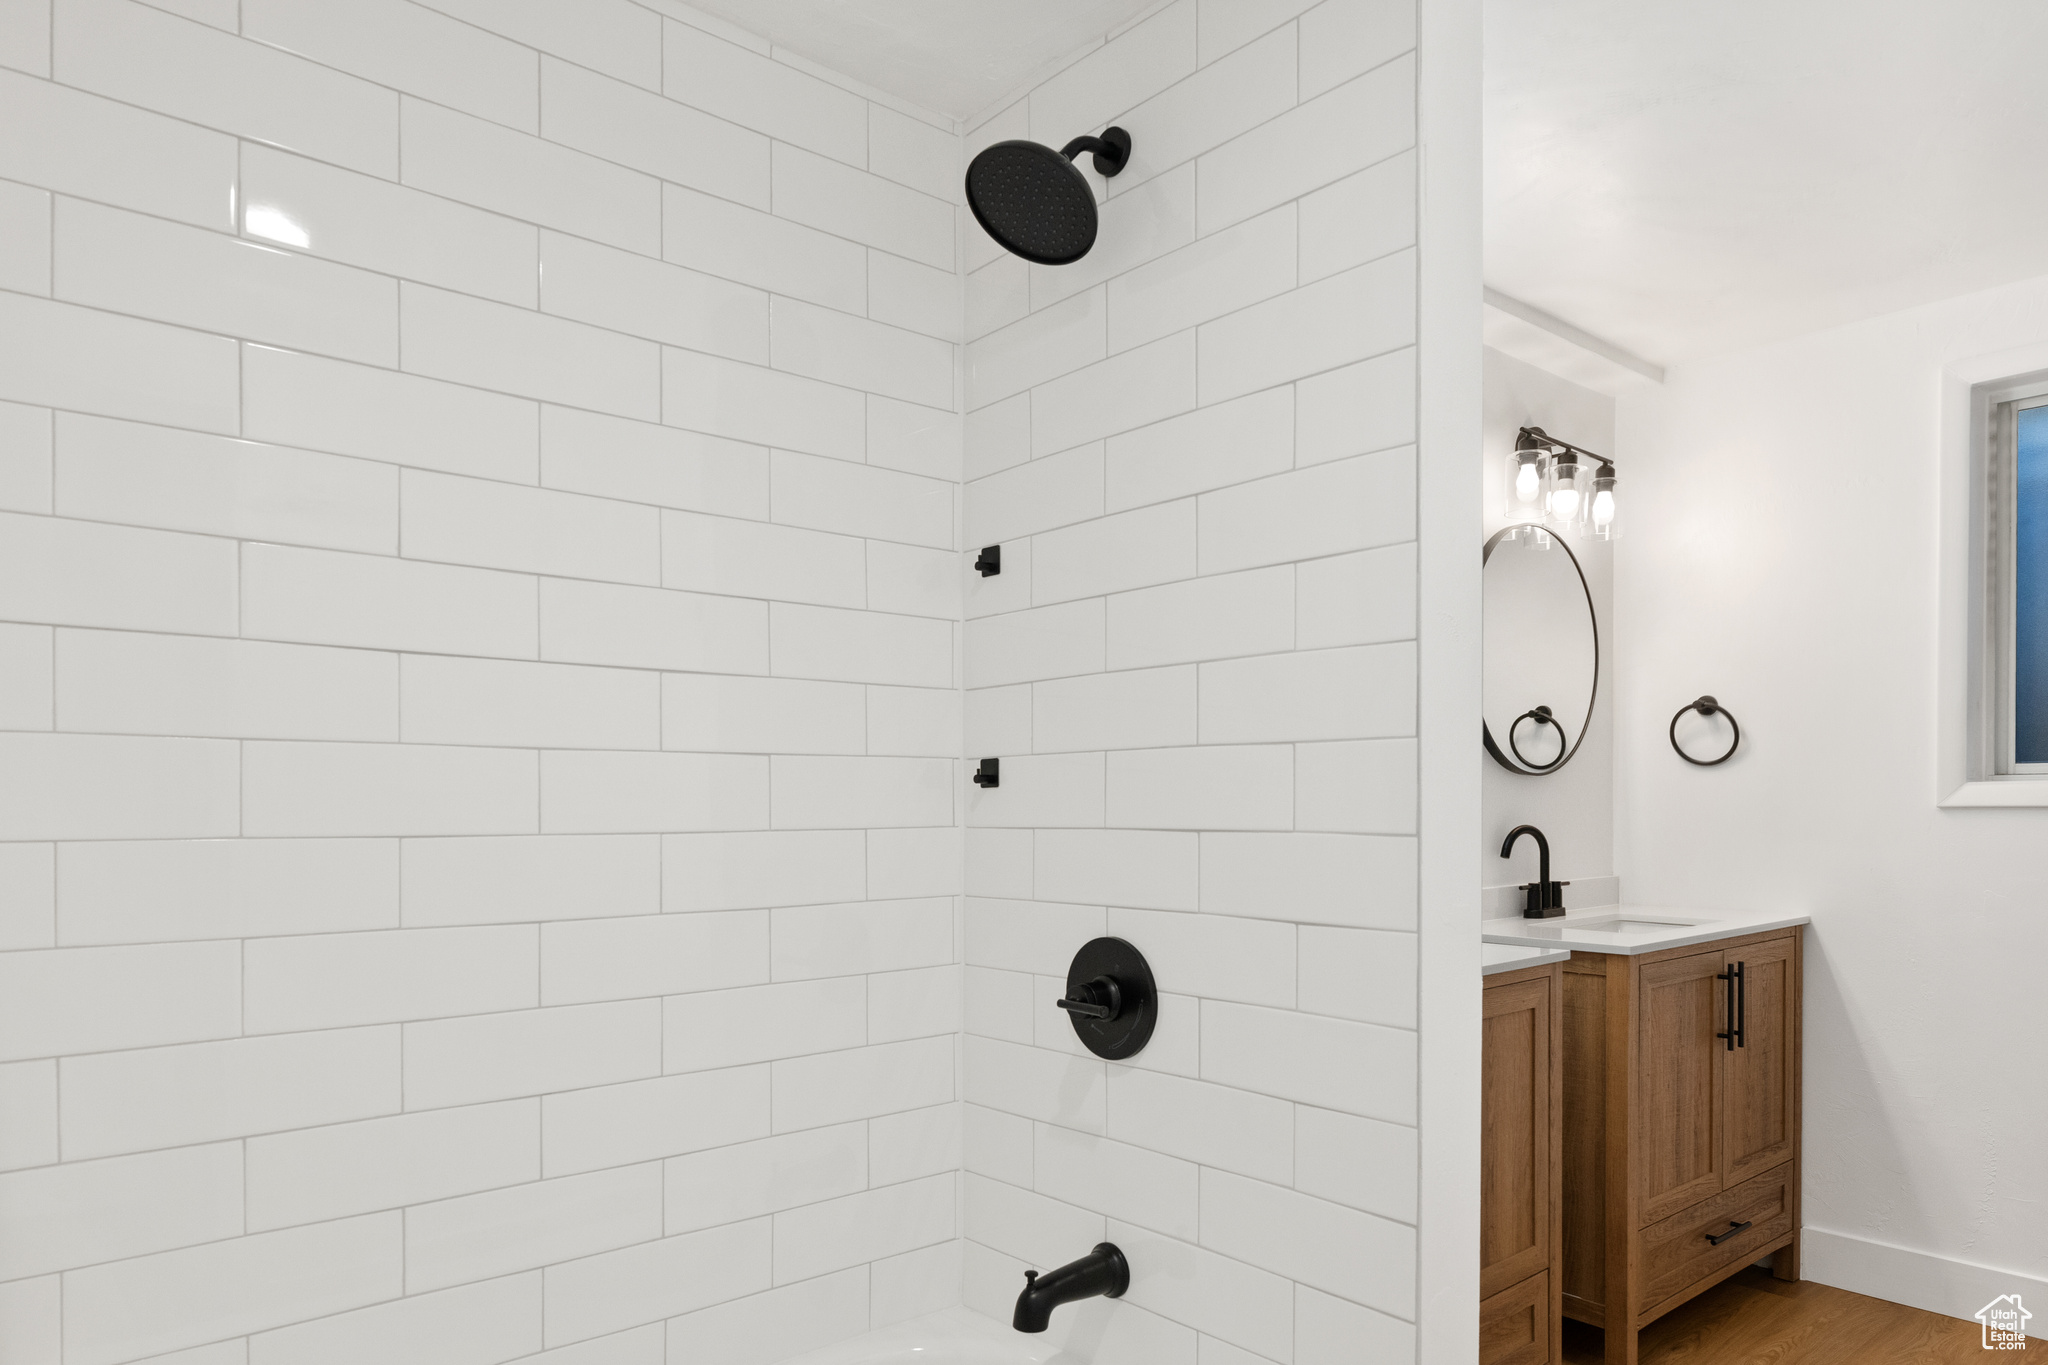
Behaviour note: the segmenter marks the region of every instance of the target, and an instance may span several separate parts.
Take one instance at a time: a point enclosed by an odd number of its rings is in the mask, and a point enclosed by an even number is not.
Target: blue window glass
[[[2016,472],[2014,696],[2014,759],[2019,764],[2048,764],[2048,405],[2020,410],[2016,415]]]

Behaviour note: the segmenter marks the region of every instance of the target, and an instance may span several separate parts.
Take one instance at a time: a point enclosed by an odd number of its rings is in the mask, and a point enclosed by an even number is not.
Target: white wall
[[[0,567],[0,1103],[0,1358],[105,1365],[198,1346],[183,1362],[498,1362],[589,1339],[579,1365],[760,1361],[953,1301],[956,1291],[957,494],[955,133],[634,3],[54,0],[0,7]],[[236,235],[235,205],[280,210],[310,238],[298,251]]]
[[[1000,756],[1002,786],[967,799],[965,1301],[1005,1316],[1029,1268],[1058,1266],[1107,1237],[1131,1257],[1129,1296],[1060,1310],[1052,1331],[1101,1365],[1404,1360],[1416,1357],[1418,1108],[1416,6],[1397,0],[1252,5],[1178,0],[972,128],[968,151],[1009,136],[1055,143],[1115,121],[1135,138],[1130,169],[1108,183],[1101,242],[1085,262],[1060,270],[1030,267],[969,234],[966,544],[1003,544],[1002,575],[968,580],[967,757]],[[1103,932],[1129,938],[1148,955],[1165,996],[1157,1035],[1130,1064],[1106,1063],[1082,1050],[1055,1002],[1075,948]],[[1461,546],[1477,528],[1464,460],[1456,464]],[[1456,858],[1469,857],[1475,790],[1456,829]],[[1478,353],[1476,245],[1469,284],[1470,356]],[[1475,1273],[1456,1308],[1469,1353]],[[1476,1188],[1476,1166],[1443,1176],[1446,1189]],[[1462,970],[1476,1031],[1475,951]],[[1460,902],[1456,933],[1470,952],[1471,903]],[[1476,1058],[1446,1058],[1476,1091]]]
[[[1967,1317],[1997,1292],[2048,1291],[2048,1099],[2039,1083],[2048,1010],[2039,971],[2048,954],[2048,915],[2042,914],[2048,810],[1942,810],[1935,807],[1938,380],[1945,363],[2044,340],[2048,281],[2035,280],[1673,369],[1664,387],[1620,400],[1617,437],[1628,454],[1628,536],[1618,544],[1616,611],[1627,651],[1617,715],[1617,853],[1631,903],[1773,908],[1810,912],[1805,993],[1804,1210],[1808,1274],[1834,1284]],[[1704,691],[1719,697],[1742,723],[1743,750],[1722,768],[1690,768],[1671,752],[1665,733],[1672,712]]]
[[[1418,26],[1418,708],[1418,1098],[1419,1136],[1417,1356],[1420,1361],[1472,1360],[1480,1349],[1477,1316],[1470,1308],[1479,1290],[1481,1175],[1481,984],[1476,978],[1480,948],[1470,929],[1479,902],[1477,857],[1468,835],[1481,816],[1480,776],[1469,745],[1482,700],[1481,567],[1473,553],[1481,480],[1468,455],[1483,442],[1483,355],[1481,165],[1481,7],[1477,0],[1422,0]]]
[[[1525,900],[1517,885],[1534,880],[1537,867],[1534,845],[1524,839],[1510,861],[1498,857],[1506,833],[1523,822],[1537,825],[1551,842],[1553,878],[1574,883],[1565,893],[1565,903],[1572,908],[1614,903],[1614,689],[1621,653],[1614,629],[1613,596],[1614,543],[1572,534],[1562,539],[1577,559],[1591,595],[1599,637],[1600,667],[1593,710],[1581,747],[1563,768],[1542,777],[1511,773],[1482,751],[1481,877],[1488,889],[1483,908],[1488,915],[1519,915]],[[1615,403],[1611,397],[1555,376],[1489,346],[1485,353],[1485,420],[1481,462],[1484,485],[1484,536],[1489,537],[1504,527],[1505,463],[1521,426],[1539,426],[1558,439],[1619,459],[1614,443]],[[1617,467],[1623,478],[1624,513],[1634,511],[1634,487],[1626,461]]]

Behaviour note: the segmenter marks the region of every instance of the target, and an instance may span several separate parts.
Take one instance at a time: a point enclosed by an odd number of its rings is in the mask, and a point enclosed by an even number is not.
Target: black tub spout
[[[1017,1299],[1012,1326],[1020,1332],[1037,1333],[1046,1331],[1052,1310],[1061,1304],[1095,1296],[1121,1297],[1128,1288],[1130,1275],[1128,1264],[1118,1247],[1103,1242],[1081,1258],[1041,1275],[1034,1271],[1026,1271],[1027,1285]]]

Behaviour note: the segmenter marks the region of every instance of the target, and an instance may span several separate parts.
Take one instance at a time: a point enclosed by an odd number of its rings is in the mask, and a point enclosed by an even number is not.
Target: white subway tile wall
[[[868,96],[672,0],[9,0],[0,6],[0,1027],[0,1358],[25,1365],[581,1362],[765,1361],[959,1301],[961,812],[959,128]]]
[[[1101,1365],[1298,1365],[1413,1357],[1416,1229],[1416,158],[1413,0],[1172,0],[965,129],[858,88],[678,0],[11,0],[0,7],[0,815],[0,1355],[35,1362],[759,1365],[959,1301],[1004,1319],[1022,1276],[1114,1238],[1136,1269],[1128,1297],[1063,1311],[1053,1326]],[[1001,254],[959,201],[964,158],[1001,136],[1060,142],[1117,121],[1136,139],[1089,258],[1054,270]],[[1093,1058],[1050,1007],[1075,946],[1108,932],[1144,947],[1167,992],[1152,1047],[1126,1064]],[[980,757],[1003,758],[1000,789],[965,782]],[[968,567],[1000,542],[1000,577]]]
[[[1131,167],[1107,182],[1099,246],[1076,267],[1031,267],[966,243],[966,545],[1003,544],[1003,575],[966,578],[966,757],[1001,756],[1001,786],[966,798],[964,1302],[1001,1318],[1029,1269],[1063,1263],[1106,1235],[1124,1247],[1135,1272],[1128,1297],[1053,1320],[1097,1361],[1206,1365],[1412,1359],[1415,1348],[1417,1018],[1414,5],[1403,0],[1180,0],[1143,19],[967,132],[969,150],[1008,135],[1054,142],[1116,122],[1135,139]],[[1153,1044],[1126,1064],[1093,1058],[1050,1009],[1074,947],[1107,932],[1143,948],[1167,996]]]

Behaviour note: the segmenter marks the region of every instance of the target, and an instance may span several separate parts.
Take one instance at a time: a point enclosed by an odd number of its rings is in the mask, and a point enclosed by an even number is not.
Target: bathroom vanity
[[[1611,773],[1569,767],[1599,718],[1603,668],[1596,587],[1612,563],[1596,559],[1591,580],[1569,540],[1594,549],[1614,525],[1576,515],[1615,478],[1613,461],[1523,424],[1503,468],[1503,524],[1482,548],[1484,595],[1482,746],[1504,778],[1489,769],[1488,839],[1528,882],[1488,891],[1496,907],[1512,888],[1523,915],[1481,921],[1487,952],[1544,951],[1567,955],[1556,967],[1523,966],[1488,976],[1484,987],[1481,1361],[1486,1365],[1561,1363],[1563,1316],[1602,1327],[1607,1365],[1636,1365],[1640,1328],[1766,1256],[1779,1279],[1797,1279],[1800,1226],[1800,1010],[1803,917],[1614,906],[1568,910],[1571,898],[1594,899],[1611,882],[1611,849],[1578,855],[1579,891],[1553,876],[1553,842],[1538,825],[1560,821],[1584,834],[1611,812]],[[1683,706],[1661,738],[1698,771],[1724,773],[1741,740],[1734,718],[1709,695]],[[1679,719],[1690,711],[1726,730],[1725,744],[1694,754],[1679,744]],[[1558,1060],[1546,1091],[1541,1054],[1546,1044]],[[1522,408],[1520,390],[1501,401]]]
[[[1639,1328],[1767,1254],[1778,1279],[1798,1278],[1799,1219],[1801,930],[1807,918],[1606,908],[1544,921],[1490,920],[1482,935],[1488,943],[1570,951],[1560,970],[1562,1037],[1562,1314],[1604,1328],[1608,1365],[1635,1365]]]
[[[1563,950],[1483,945],[1482,1132],[1480,1365],[1539,1365],[1561,1357],[1562,1155],[1563,1151],[1562,964],[1570,955]]]

